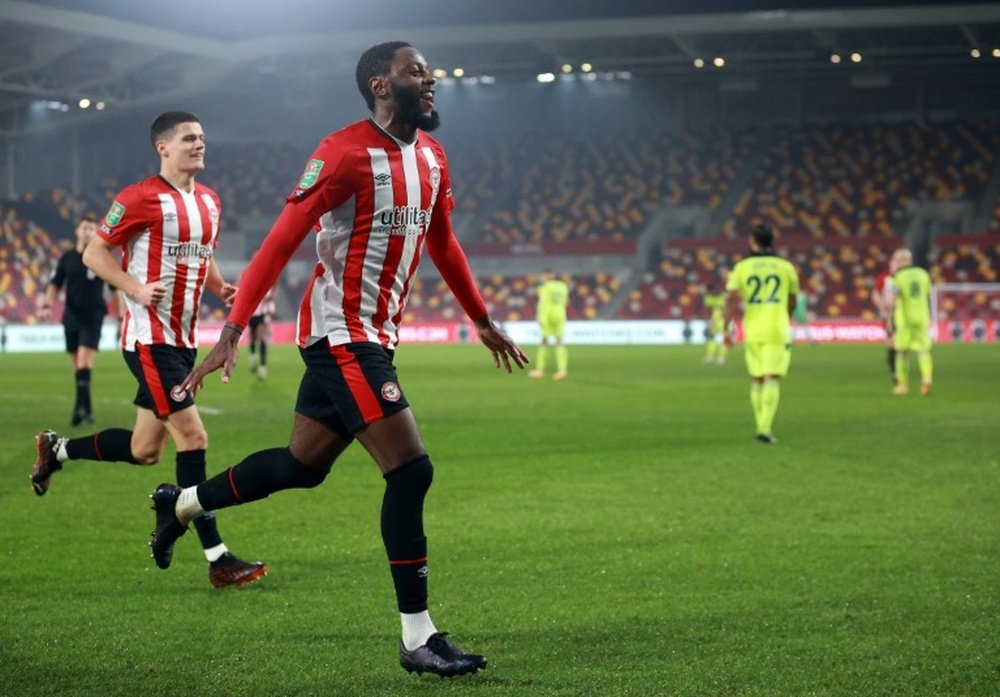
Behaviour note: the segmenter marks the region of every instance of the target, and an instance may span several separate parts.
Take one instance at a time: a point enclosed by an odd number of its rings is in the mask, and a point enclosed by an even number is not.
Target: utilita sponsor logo
[[[377,214],[376,223],[373,232],[390,235],[424,234],[430,222],[431,216],[431,209],[422,209],[416,206],[397,206],[383,211]]]
[[[182,257],[187,258],[211,258],[213,255],[213,249],[209,246],[191,242],[182,243],[167,245],[165,249],[168,256],[180,258]]]
[[[429,225],[431,213],[429,209],[421,209],[415,206],[397,206],[392,209],[382,211],[379,215],[378,221],[380,225],[395,227],[411,225],[417,225],[423,227]]]

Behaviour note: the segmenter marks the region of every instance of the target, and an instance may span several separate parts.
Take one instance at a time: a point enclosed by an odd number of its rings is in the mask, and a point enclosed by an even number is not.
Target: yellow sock
[[[756,382],[751,382],[750,399],[754,416],[756,429],[758,433],[761,433],[761,384]]]
[[[762,386],[760,395],[761,415],[759,426],[759,433],[770,434],[780,399],[780,390],[779,381],[766,379]]]
[[[918,355],[918,361],[922,382],[928,384],[932,382],[933,376],[933,364],[931,356],[929,352],[923,352]]]
[[[561,372],[567,371],[568,367],[568,351],[566,346],[562,345],[557,345],[555,348],[555,354],[557,370]]]
[[[896,356],[896,368],[897,386],[908,387],[909,360],[909,356],[908,352],[898,352]]]
[[[543,343],[539,348],[535,368],[536,370],[544,372],[548,350],[548,346]]]

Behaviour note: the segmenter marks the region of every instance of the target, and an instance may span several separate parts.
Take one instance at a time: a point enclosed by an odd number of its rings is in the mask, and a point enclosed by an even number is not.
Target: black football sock
[[[423,528],[423,503],[433,478],[433,468],[429,456],[423,455],[384,475],[386,485],[381,512],[381,531],[388,558],[400,613],[418,613],[427,610],[427,543]]]
[[[81,411],[90,412],[90,383],[91,371],[88,367],[76,370],[75,375],[76,394],[74,411]]]
[[[90,384],[91,386],[91,368],[86,368],[77,371],[77,380],[78,390],[81,394],[78,399],[80,405],[88,415],[92,412]]]
[[[889,348],[887,352],[887,363],[889,368],[893,383],[895,384],[897,382],[896,371],[896,350],[893,348]]]
[[[133,457],[130,446],[132,433],[129,429],[114,428],[104,430],[88,436],[66,440],[66,452],[70,460],[82,459],[87,460],[124,462],[138,464],[137,460]]]
[[[291,488],[312,488],[322,483],[329,471],[329,467],[324,470],[309,467],[297,460],[286,447],[259,451],[250,455],[240,463],[199,484],[197,491],[198,501],[204,510],[211,511],[265,498],[272,493]]]
[[[176,455],[176,476],[178,485],[185,487],[195,486],[206,480],[206,453],[204,449],[179,452]],[[209,549],[222,544],[222,539],[218,531],[214,514],[207,510],[205,514],[195,519],[193,523],[200,539],[203,549]]]
[[[266,366],[267,360],[267,344],[265,341],[261,341],[259,350],[260,356],[260,366]]]
[[[249,343],[249,350],[251,354],[255,354],[256,352],[257,346],[257,342],[256,342],[252,340]]]

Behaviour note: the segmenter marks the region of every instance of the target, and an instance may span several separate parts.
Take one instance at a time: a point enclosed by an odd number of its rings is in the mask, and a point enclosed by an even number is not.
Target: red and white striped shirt
[[[269,318],[275,315],[277,311],[275,299],[274,290],[271,288],[257,306],[253,313],[253,317],[262,317]]]
[[[471,319],[479,320],[489,315],[451,226],[450,213],[453,206],[446,156],[439,142],[420,130],[412,144],[399,141],[369,119],[349,126],[324,138],[311,156],[296,188],[286,199],[287,204],[245,272],[228,320],[242,327],[309,231],[315,230],[318,261],[300,304],[297,323],[297,343],[303,348],[327,338],[331,346],[355,342],[370,342],[393,348],[398,342],[398,328],[422,251],[426,247],[447,284]]]
[[[880,313],[885,317],[891,317],[893,306],[893,294],[890,281],[892,275],[887,271],[878,274],[875,281],[874,296],[876,306]]]
[[[444,151],[434,139],[421,132],[412,144],[402,143],[368,121],[362,121],[326,137],[311,156],[301,180],[289,198],[297,198],[321,211],[316,242],[318,263],[300,305],[297,326],[298,345],[305,347],[328,336],[331,346],[352,342],[373,342],[388,347],[398,343],[397,329],[409,289],[436,207],[448,206],[452,205]]]
[[[126,296],[127,311],[122,332],[122,347],[131,352],[136,344],[162,344],[196,349],[199,306],[211,261],[218,243],[221,215],[221,201],[214,191],[196,182],[191,194],[179,190],[157,175],[125,188],[116,196],[97,233],[107,242],[123,247],[122,267],[131,276],[144,283],[160,282],[167,287],[166,299],[155,306],[143,306]]]

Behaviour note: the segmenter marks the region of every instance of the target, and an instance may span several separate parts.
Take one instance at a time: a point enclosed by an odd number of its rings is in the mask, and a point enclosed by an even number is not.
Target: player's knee
[[[308,463],[301,461],[294,457],[289,449],[285,447],[281,469],[286,478],[285,482],[289,488],[314,488],[322,483],[333,467],[331,462],[317,463]]]
[[[147,446],[137,446],[133,444],[131,449],[133,458],[137,464],[144,466],[149,466],[157,464],[161,456],[162,450],[158,448]]]
[[[408,492],[422,497],[429,489],[433,480],[433,466],[428,456],[423,454],[408,461],[399,467],[383,475],[389,488],[406,489]]]
[[[209,442],[208,433],[203,427],[195,430],[190,436],[189,443],[191,445],[190,449],[194,449],[207,450]]]
[[[207,450],[209,442],[207,430],[201,425],[199,425],[183,430],[179,441],[183,441],[177,443],[178,449],[186,451],[189,450]]]

